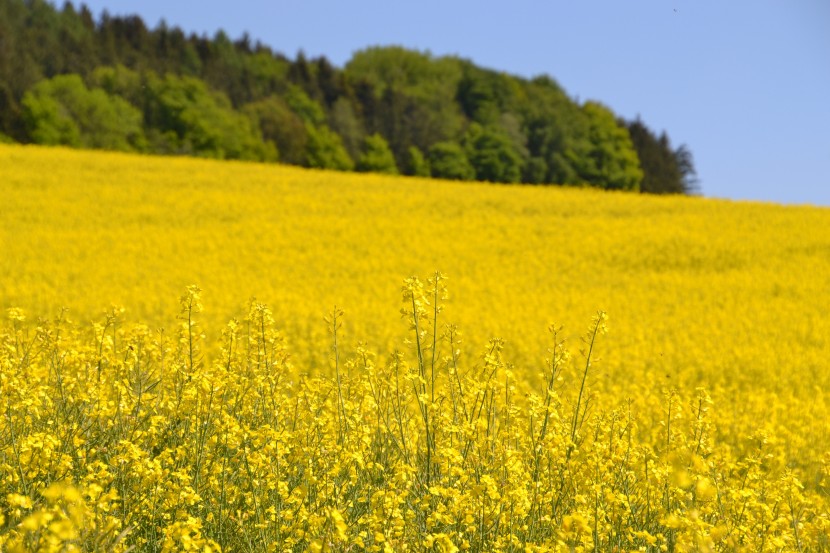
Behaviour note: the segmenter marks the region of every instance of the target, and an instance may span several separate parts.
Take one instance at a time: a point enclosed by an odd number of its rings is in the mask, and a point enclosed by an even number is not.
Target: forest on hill
[[[210,37],[190,34],[162,22],[150,29],[139,16],[115,17],[104,12],[97,19],[86,6],[66,2],[61,8],[42,0],[0,0],[0,141],[245,160],[274,161],[309,167],[509,183],[579,185],[654,193],[694,193],[697,183],[691,151],[684,145],[675,148],[665,132],[657,133],[639,119],[624,120],[598,101],[576,102],[549,75],[527,79],[482,67],[456,56],[439,56],[395,46],[371,47],[355,53],[342,69],[322,57],[309,59],[300,51],[293,60],[246,35],[234,40],[221,31]]]

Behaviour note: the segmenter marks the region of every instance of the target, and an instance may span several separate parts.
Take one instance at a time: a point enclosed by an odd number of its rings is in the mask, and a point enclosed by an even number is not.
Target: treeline
[[[308,59],[301,53],[292,60],[245,35],[234,41],[221,31],[211,38],[189,34],[162,22],[151,30],[138,16],[113,17],[104,12],[97,20],[86,6],[67,2],[59,9],[43,0],[0,0],[0,140],[106,149],[281,162],[311,167],[511,183],[583,184],[605,188],[660,193],[688,193],[695,189],[695,169],[687,147],[673,148],[665,133],[658,136],[640,120],[624,121],[599,102],[576,102],[549,76],[526,79],[483,68],[458,57],[438,57],[397,47],[372,47],[356,53],[343,69],[334,66],[324,57]]]

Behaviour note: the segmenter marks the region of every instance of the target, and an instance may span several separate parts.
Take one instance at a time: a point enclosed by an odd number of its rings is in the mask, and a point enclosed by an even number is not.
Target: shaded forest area
[[[0,141],[245,160],[274,161],[310,167],[510,183],[582,185],[654,193],[692,193],[697,188],[691,151],[684,146],[674,148],[665,132],[658,135],[638,119],[626,122],[598,101],[576,102],[548,75],[527,79],[484,68],[460,57],[439,57],[398,47],[371,47],[356,53],[342,69],[322,57],[308,60],[301,52],[292,60],[246,35],[234,41],[221,31],[211,38],[186,33],[163,22],[151,30],[138,16],[114,17],[104,12],[97,20],[86,6],[67,2],[60,8],[41,0],[0,0]]]

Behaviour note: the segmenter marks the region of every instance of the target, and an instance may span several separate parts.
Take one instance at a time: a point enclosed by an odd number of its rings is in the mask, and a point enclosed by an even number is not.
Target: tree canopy
[[[289,163],[320,168],[381,172],[500,183],[576,185],[654,193],[691,193],[697,188],[692,153],[685,144],[674,149],[665,131],[658,136],[639,119],[627,122],[599,103],[575,101],[550,75],[527,79],[481,67],[457,56],[437,56],[396,46],[372,47],[359,51],[340,69],[323,57],[310,59],[301,52],[292,60],[246,35],[234,40],[221,30],[213,36],[190,34],[162,22],[150,29],[139,16],[113,17],[105,12],[96,19],[86,6],[65,2],[60,9],[44,0],[0,0],[0,138],[20,142]]]
[[[696,172],[693,165],[692,154],[686,146],[682,145],[675,149],[671,145],[669,138],[664,131],[658,136],[645,125],[638,117],[633,121],[626,123],[633,144],[637,152],[644,175],[641,185],[641,191],[650,193],[661,194],[681,193],[686,194],[695,192],[697,187]]]
[[[363,152],[356,165],[358,171],[383,173],[390,174],[398,174],[398,169],[393,155],[385,139],[380,135],[376,133],[365,138],[363,148]]]
[[[145,149],[146,145],[142,124],[142,113],[119,96],[109,94],[100,88],[89,89],[78,75],[68,74],[41,81],[25,94],[22,100],[23,117],[31,139],[39,144],[59,145],[129,151]]]

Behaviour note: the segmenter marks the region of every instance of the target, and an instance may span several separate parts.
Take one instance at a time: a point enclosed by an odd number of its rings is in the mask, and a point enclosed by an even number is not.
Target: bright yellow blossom
[[[0,447],[0,550],[7,551],[568,551],[820,551],[828,549],[830,466],[827,352],[830,323],[823,302],[830,276],[825,229],[830,227],[828,210],[680,198],[657,198],[548,187],[506,187],[311,171],[286,167],[0,145],[3,221],[0,232]],[[437,266],[451,274],[406,278]]]

